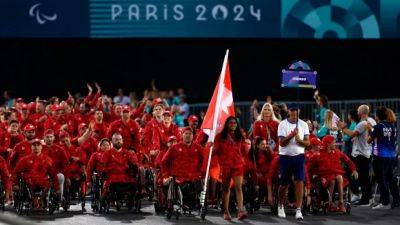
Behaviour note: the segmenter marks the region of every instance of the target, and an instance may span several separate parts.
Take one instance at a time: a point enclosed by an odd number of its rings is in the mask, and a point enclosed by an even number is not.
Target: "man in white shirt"
[[[372,127],[376,125],[376,121],[369,117],[370,110],[367,105],[360,105],[357,110],[361,120],[355,127],[354,132],[346,128],[346,123],[340,122],[338,126],[342,129],[343,133],[348,135],[351,138],[353,138],[352,157],[353,160],[356,165],[358,171],[360,171],[359,176],[359,184],[361,188],[362,195],[361,200],[356,205],[369,205],[370,201],[372,197],[372,192],[370,182],[370,175],[369,175],[371,159],[372,147],[368,142],[369,134],[367,127]]]
[[[280,140],[279,153],[279,168],[281,177],[279,191],[279,195],[278,216],[282,218],[286,217],[284,209],[284,205],[286,195],[289,185],[292,181],[292,177],[294,177],[296,200],[296,219],[300,220],[304,219],[301,212],[302,201],[304,193],[305,165],[304,150],[309,144],[309,129],[307,123],[302,120],[298,119],[299,110],[295,104],[290,104],[288,107],[289,111],[288,118],[279,123],[278,130],[278,135]]]

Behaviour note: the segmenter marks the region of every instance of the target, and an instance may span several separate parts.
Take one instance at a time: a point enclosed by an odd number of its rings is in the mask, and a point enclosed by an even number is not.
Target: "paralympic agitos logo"
[[[46,23],[48,21],[54,21],[57,19],[57,15],[58,14],[54,13],[50,15],[46,14],[47,13],[42,12],[40,7],[41,5],[41,3],[37,3],[32,6],[29,11],[29,16],[35,18],[38,24],[42,25]]]

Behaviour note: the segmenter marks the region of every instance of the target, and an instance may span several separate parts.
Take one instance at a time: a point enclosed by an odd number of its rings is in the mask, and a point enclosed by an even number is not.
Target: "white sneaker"
[[[374,207],[371,208],[374,210],[387,210],[391,209],[391,208],[390,204],[386,205],[384,205],[381,203],[379,204]]]
[[[285,215],[284,207],[282,206],[278,206],[278,217],[281,218],[286,218],[286,213]]]
[[[303,216],[301,210],[302,209],[296,209],[296,213],[295,216],[296,220],[303,220]]]

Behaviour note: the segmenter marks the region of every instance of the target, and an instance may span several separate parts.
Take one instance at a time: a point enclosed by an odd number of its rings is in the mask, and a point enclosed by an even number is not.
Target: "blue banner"
[[[88,38],[127,37],[166,37],[189,38],[299,38],[320,39],[324,38],[361,39],[400,38],[400,0],[0,0],[0,37],[84,37]]]

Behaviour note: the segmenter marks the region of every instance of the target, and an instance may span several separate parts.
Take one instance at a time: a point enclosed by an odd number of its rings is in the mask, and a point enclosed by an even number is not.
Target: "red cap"
[[[310,145],[313,146],[320,146],[322,143],[320,139],[318,138],[311,138],[310,141]]]
[[[172,117],[173,115],[170,111],[166,110],[167,111],[164,111],[163,115],[168,115]]]
[[[329,135],[328,135],[326,136],[322,139],[322,142],[325,147],[326,146],[335,142],[335,140],[333,136]]]
[[[36,143],[42,144],[41,140],[37,138],[36,138],[31,141],[31,145],[35,144]]]
[[[23,130],[24,132],[33,131],[35,130],[35,126],[31,124],[28,124],[24,126]]]
[[[190,115],[188,118],[188,122],[192,122],[199,121],[198,117],[195,115]]]
[[[59,139],[62,139],[66,137],[70,137],[69,136],[68,132],[64,131],[61,131],[59,134]]]
[[[184,127],[182,130],[182,134],[183,133],[187,131],[189,131],[193,133],[193,131],[191,127],[187,126],[188,127]]]
[[[162,99],[161,98],[157,98],[155,99],[154,99],[152,103],[153,107],[157,106],[155,105],[160,105],[164,106],[164,103]]]
[[[29,110],[34,111],[36,108],[36,103],[34,102],[30,102],[28,105]]]
[[[20,107],[21,107],[21,110],[28,110],[28,105],[24,103],[22,103]]]
[[[44,134],[45,135],[51,134],[54,135],[54,131],[51,129],[47,129]]]
[[[125,105],[126,106],[123,106],[122,112],[130,112],[131,110],[129,106]]]
[[[80,130],[84,127],[87,127],[87,124],[85,123],[80,123],[78,127],[78,130]]]
[[[174,140],[177,141],[177,137],[175,136],[172,136],[168,137],[167,143],[168,142],[170,142]]]
[[[52,104],[51,109],[52,111],[63,110],[63,107],[57,104],[53,105]]]

